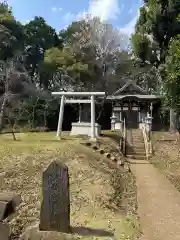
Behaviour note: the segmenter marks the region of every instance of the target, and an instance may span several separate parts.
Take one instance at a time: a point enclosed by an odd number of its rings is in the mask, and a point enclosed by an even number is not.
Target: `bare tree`
[[[114,29],[111,24],[105,22],[101,22],[99,18],[95,18],[87,17],[86,21],[80,21],[80,31],[78,30],[74,35],[75,42],[73,45],[75,52],[79,51],[82,55],[84,49],[90,49],[92,55],[95,63],[101,71],[101,76],[100,80],[92,88],[102,88],[107,94],[108,90],[108,85],[109,85],[108,81],[115,72],[116,67],[119,63],[123,61],[121,53],[128,50],[128,36],[124,34],[118,29]]]
[[[23,99],[25,97],[34,95],[34,97],[37,93],[37,90],[35,85],[34,85],[29,77],[27,72],[22,63],[19,62],[17,58],[15,58],[10,61],[7,61],[4,65],[5,73],[4,71],[4,76],[1,82],[1,95],[0,102],[1,100],[0,117],[0,130],[1,132],[4,127],[4,120],[6,116],[8,120],[8,121],[11,125],[12,126],[11,118],[9,117],[10,113],[11,112],[13,107],[15,108],[19,102],[19,100]],[[13,137],[15,140],[14,136]]]
[[[74,35],[74,44],[70,46],[72,46],[75,52],[79,52],[79,54],[83,54],[87,48],[89,50],[88,54],[91,55],[94,62],[100,72],[99,77],[96,82],[92,85],[90,90],[96,90],[105,91],[105,95],[104,99],[100,103],[101,107],[101,111],[99,112],[98,119],[102,113],[105,100],[108,94],[111,79],[116,77],[115,75],[117,66],[124,60],[124,52],[128,52],[128,36],[123,33],[118,29],[113,28],[112,25],[106,22],[102,22],[99,18],[94,18],[87,16],[86,20],[79,22],[80,26],[80,30],[78,30]],[[126,58],[127,60],[127,53]]]

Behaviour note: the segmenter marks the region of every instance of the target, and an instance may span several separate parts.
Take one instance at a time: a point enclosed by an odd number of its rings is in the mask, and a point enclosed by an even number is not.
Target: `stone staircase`
[[[142,131],[139,129],[130,129],[132,130],[128,130],[128,135],[127,133],[128,139],[127,139],[126,156],[127,158],[133,160],[133,159],[138,160],[146,160],[146,157],[145,146]]]

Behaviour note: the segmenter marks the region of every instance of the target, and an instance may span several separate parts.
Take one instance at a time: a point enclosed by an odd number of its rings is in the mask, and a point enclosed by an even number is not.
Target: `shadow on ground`
[[[73,234],[77,234],[83,236],[92,236],[107,237],[113,237],[114,235],[113,233],[103,229],[95,229],[83,227],[71,227],[71,231]]]

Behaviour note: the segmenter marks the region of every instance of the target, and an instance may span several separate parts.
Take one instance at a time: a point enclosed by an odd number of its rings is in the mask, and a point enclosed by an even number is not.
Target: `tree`
[[[168,79],[166,78],[167,66],[169,61],[166,62],[166,58],[169,53],[168,49],[169,49],[171,39],[175,38],[180,31],[179,13],[180,11],[180,1],[162,0],[158,1],[144,1],[144,5],[140,11],[140,16],[137,22],[136,27],[136,31],[132,38],[132,42],[133,52],[136,57],[141,59],[142,62],[147,62],[153,66],[155,66],[157,70],[157,81],[161,81],[161,87],[159,88],[162,92],[166,93],[166,101],[169,97],[168,103],[170,104],[173,97],[173,95],[170,95],[175,87],[174,83],[167,84]],[[171,112],[170,121],[172,122],[174,117],[175,105],[167,105],[171,108],[170,114]],[[172,87],[172,91],[166,88]],[[170,124],[170,126],[175,126],[175,124]],[[144,48],[140,48],[139,46],[144,46]],[[170,127],[170,130],[175,130]]]
[[[23,50],[24,42],[24,35],[23,26],[17,21],[15,19],[12,13],[12,11],[8,4],[4,2],[5,3],[0,3],[0,51],[0,59],[5,61],[13,57]]]
[[[34,78],[37,74],[39,77],[35,79],[39,82],[36,83],[42,86],[47,87],[48,83],[46,81],[45,76],[44,71],[47,73],[43,67],[42,63],[44,58],[44,54],[46,50],[52,47],[60,46],[61,47],[62,45],[60,40],[54,29],[46,23],[46,21],[41,17],[35,17],[34,19],[24,26],[25,36],[26,36],[25,41],[25,59],[26,67],[31,77]],[[43,76],[41,76],[41,71],[42,73]]]
[[[4,63],[4,74],[1,73],[3,78],[1,78],[0,85],[0,98],[1,102],[0,117],[0,130],[1,132],[4,126],[4,121],[6,117],[9,123],[14,121],[15,123],[16,116],[15,112],[19,112],[19,111],[21,107],[28,104],[28,99],[31,98],[35,101],[38,99],[44,102],[48,102],[49,100],[50,95],[48,92],[44,91],[36,86],[32,81],[32,80],[24,66],[22,62],[20,62],[18,58],[14,56],[14,58]],[[28,120],[27,118],[26,121]]]
[[[52,48],[46,51],[44,60],[46,65],[47,65],[57,74],[58,74],[59,79],[54,82],[54,88],[59,87],[59,89],[68,89],[73,88],[77,90],[78,88],[81,84],[80,80],[80,76],[83,72],[87,72],[88,70],[88,66],[87,64],[83,64],[79,59],[77,59],[74,53],[70,48],[66,47],[62,49],[56,48]]]
[[[31,94],[35,93],[35,88],[33,84],[31,82],[27,74],[27,72],[24,72],[24,68],[20,69],[17,70],[16,65],[15,63],[16,59],[12,59],[14,60],[9,61],[4,64],[5,73],[4,77],[1,82],[1,100],[0,121],[0,130],[1,132],[4,126],[4,119],[6,115],[8,118],[8,114],[7,110],[9,106],[14,105],[17,103],[20,98],[27,96]]]
[[[164,66],[165,75],[164,80],[164,84],[165,94],[164,92],[166,104],[167,105],[171,107],[171,116],[170,114],[171,119],[170,130],[173,131],[178,127],[179,127],[180,104],[180,34],[176,37],[171,39],[170,44],[169,42],[169,47],[166,59]]]
[[[116,67],[121,61],[121,51],[127,50],[128,46],[126,45],[128,41],[128,37],[120,32],[119,30],[113,28],[112,25],[105,22],[101,22],[99,18],[90,18],[85,21],[80,22],[80,31],[74,34],[74,43],[75,41],[74,50],[79,53],[82,51],[84,52],[84,59],[89,58],[89,61],[93,63],[95,68],[98,75],[97,81],[93,84],[92,89],[97,89],[102,90],[108,93],[108,88],[109,84],[108,81],[115,72]]]

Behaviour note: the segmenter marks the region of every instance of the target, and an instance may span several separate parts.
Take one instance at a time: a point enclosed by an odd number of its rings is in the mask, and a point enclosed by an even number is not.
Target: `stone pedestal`
[[[91,123],[89,122],[75,122],[71,124],[73,125],[72,126],[70,134],[71,135],[77,136],[78,135],[86,135],[91,137]],[[101,132],[101,126],[97,123],[95,123],[95,137],[99,137]]]
[[[122,122],[116,122],[115,125],[115,130],[122,130]]]
[[[111,118],[111,130],[114,131],[115,130],[115,126],[117,118],[113,113],[113,116]]]

